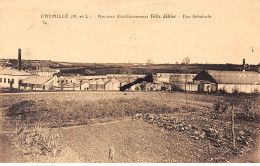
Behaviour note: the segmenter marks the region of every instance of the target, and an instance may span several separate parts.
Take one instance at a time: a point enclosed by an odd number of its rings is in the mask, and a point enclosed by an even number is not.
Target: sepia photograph
[[[191,1],[183,0],[78,0],[0,0],[0,164],[13,163],[182,163],[260,163],[260,0],[195,0]]]

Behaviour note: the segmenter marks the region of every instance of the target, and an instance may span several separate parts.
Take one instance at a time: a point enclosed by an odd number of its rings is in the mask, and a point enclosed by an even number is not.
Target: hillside
[[[22,70],[34,70],[40,67],[44,67],[48,66],[52,68],[56,68],[60,69],[65,73],[70,74],[70,73],[86,75],[94,75],[117,74],[129,74],[129,72],[132,74],[136,74],[159,73],[170,73],[174,72],[181,73],[185,73],[186,69],[190,73],[197,73],[203,70],[223,70],[242,71],[242,65],[238,64],[189,64],[186,66],[182,64],[158,64],[126,63],[84,63],[62,62],[58,62],[47,60],[22,60]],[[0,59],[0,65],[10,67],[16,68],[17,64],[17,59]],[[259,65],[247,65],[247,71],[259,71]]]

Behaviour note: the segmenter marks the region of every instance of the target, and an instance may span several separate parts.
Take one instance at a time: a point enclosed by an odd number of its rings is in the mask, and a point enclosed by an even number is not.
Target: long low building
[[[193,78],[194,84],[198,84],[198,91],[207,91],[209,92],[224,91],[228,93],[239,92],[251,93],[258,92],[260,91],[260,73],[255,72],[251,71],[224,71],[210,70],[206,70],[208,71],[203,71],[198,74]]]
[[[11,88],[20,89],[20,84],[22,81],[23,80],[31,75],[31,74],[26,72],[22,70],[18,70],[10,68],[1,68],[0,71],[0,88]]]
[[[25,88],[23,89],[30,90],[48,90],[52,87],[53,83],[53,81],[52,77],[40,76],[36,75],[32,75],[26,78],[22,81],[21,86]]]

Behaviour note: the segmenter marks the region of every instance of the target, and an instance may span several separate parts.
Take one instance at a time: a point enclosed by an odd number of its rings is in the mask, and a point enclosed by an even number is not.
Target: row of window
[[[3,83],[1,82],[6,83],[10,83],[10,82],[14,83],[14,79],[12,79],[0,78],[0,83]]]

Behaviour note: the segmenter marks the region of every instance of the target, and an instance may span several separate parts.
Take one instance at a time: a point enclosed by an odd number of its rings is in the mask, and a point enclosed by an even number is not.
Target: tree
[[[185,64],[186,65],[190,63],[190,59],[191,58],[187,57],[183,59],[181,64]]]
[[[147,63],[148,68],[148,72],[149,74],[152,73],[151,65],[153,64],[153,60],[152,59],[148,59],[146,65]]]
[[[186,87],[187,83],[187,74],[188,70],[187,66],[190,62],[190,59],[191,58],[187,57],[182,60],[182,64],[186,65],[185,66],[185,85],[186,99],[186,104],[187,102],[187,91]]]
[[[153,64],[153,60],[152,59],[148,59],[147,62],[148,66],[149,65]]]

